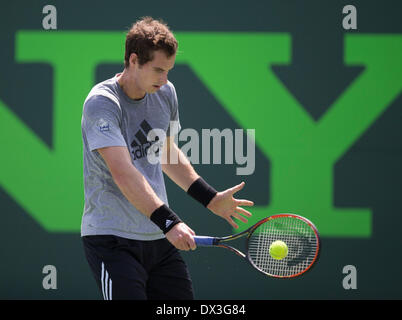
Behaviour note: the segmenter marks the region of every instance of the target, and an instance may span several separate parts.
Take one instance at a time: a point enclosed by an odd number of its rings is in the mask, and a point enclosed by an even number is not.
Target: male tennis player
[[[246,223],[250,213],[241,207],[254,205],[251,201],[234,199],[233,194],[243,188],[243,183],[219,193],[197,174],[188,160],[175,143],[169,127],[174,123],[180,128],[177,97],[173,84],[167,80],[168,71],[173,68],[178,44],[173,34],[163,22],[147,17],[136,22],[126,35],[125,67],[122,73],[95,86],[90,92],[84,103],[82,119],[85,201],[81,232],[86,256],[104,299],[194,299],[191,279],[185,263],[180,255],[179,250],[195,249],[194,233],[169,206],[163,176],[163,172],[190,195],[214,213],[228,221],[233,227],[238,228],[234,218]],[[148,157],[150,153],[157,154],[162,151],[166,156],[167,162],[151,163]],[[158,128],[166,133],[164,141],[158,136],[151,139],[149,133]]]

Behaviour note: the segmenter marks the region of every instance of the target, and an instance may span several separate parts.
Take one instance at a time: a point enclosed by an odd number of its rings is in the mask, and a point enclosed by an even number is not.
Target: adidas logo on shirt
[[[158,157],[160,149],[162,146],[162,142],[159,142],[159,138],[160,137],[156,136],[154,141],[148,141],[147,137],[149,133],[153,129],[148,122],[145,120],[140,124],[140,128],[135,135],[135,137],[131,143],[132,151],[135,160],[142,158],[148,155],[149,152],[153,152]]]

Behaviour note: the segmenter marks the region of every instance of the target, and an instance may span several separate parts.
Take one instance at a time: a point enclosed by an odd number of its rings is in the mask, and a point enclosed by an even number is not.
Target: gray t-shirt
[[[126,198],[115,183],[109,170],[104,160],[95,149],[113,146],[123,146],[128,148],[133,164],[146,179],[160,199],[168,206],[168,202],[163,174],[160,162],[150,161],[148,156],[153,154],[155,160],[160,155],[164,137],[154,136],[153,140],[149,132],[153,129],[162,129],[166,136],[170,135],[169,129],[171,121],[175,121],[175,125],[180,129],[177,98],[174,86],[169,82],[153,94],[146,94],[142,100],[133,100],[126,95],[118,83],[116,77],[97,84],[90,92],[84,103],[82,118],[83,156],[85,203],[81,228],[81,236],[92,235],[114,235],[126,238],[140,240],[156,240],[164,237],[162,231],[147,217],[138,211]]]

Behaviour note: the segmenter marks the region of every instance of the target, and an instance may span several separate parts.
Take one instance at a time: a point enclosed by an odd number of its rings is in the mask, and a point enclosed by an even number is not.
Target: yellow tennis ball
[[[272,258],[273,258],[277,260],[281,260],[285,258],[286,257],[288,253],[288,249],[287,244],[282,241],[278,240],[273,242],[272,242],[271,246],[270,244],[269,252]]]

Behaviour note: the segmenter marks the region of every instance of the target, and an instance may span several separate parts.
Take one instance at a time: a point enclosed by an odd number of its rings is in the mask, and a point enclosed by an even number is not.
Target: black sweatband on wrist
[[[165,234],[169,231],[177,224],[181,222],[182,222],[178,216],[167,206],[164,204],[153,212],[150,217],[151,221],[157,225],[163,232]]]
[[[207,207],[210,202],[215,196],[218,192],[211,186],[206,182],[204,180],[201,176],[200,178],[193,182],[187,191],[187,193],[204,206]]]

